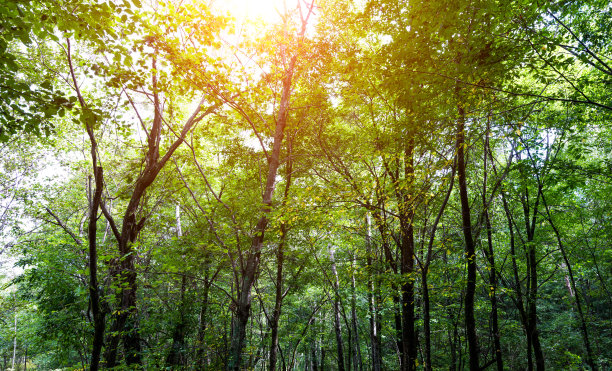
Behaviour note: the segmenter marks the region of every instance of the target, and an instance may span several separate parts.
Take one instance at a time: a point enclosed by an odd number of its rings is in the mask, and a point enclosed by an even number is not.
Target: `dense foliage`
[[[275,22],[241,17],[218,4],[196,1],[0,0],[0,275],[0,349],[2,369],[381,370],[486,369],[607,369],[612,367],[612,198],[612,4],[599,0],[570,0],[553,3],[508,0],[410,1],[288,1],[275,12]]]

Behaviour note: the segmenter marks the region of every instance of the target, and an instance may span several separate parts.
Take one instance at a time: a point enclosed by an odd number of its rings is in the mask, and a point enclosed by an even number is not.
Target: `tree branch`
[[[60,220],[58,216],[51,211],[48,207],[45,207],[45,210],[57,221],[57,225],[59,225],[65,232],[69,234],[76,243],[81,246],[83,245],[82,241]]]

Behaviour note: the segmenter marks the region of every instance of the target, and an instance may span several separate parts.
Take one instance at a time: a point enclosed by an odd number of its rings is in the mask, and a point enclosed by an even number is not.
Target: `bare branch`
[[[65,232],[69,234],[76,243],[81,246],[83,245],[82,241],[64,224],[59,217],[55,214],[47,207],[45,207],[45,210],[57,221],[57,225],[59,225]]]
[[[108,210],[107,209],[104,202],[100,202],[100,206],[102,211],[110,226],[117,241],[121,241],[121,235],[112,216]]]

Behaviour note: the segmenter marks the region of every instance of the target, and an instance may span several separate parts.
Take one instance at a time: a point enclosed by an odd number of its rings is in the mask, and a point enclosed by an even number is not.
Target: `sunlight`
[[[294,8],[298,5],[296,0],[228,0],[216,2],[216,5],[226,10],[240,23],[244,21],[259,21],[267,24],[279,22],[281,18],[280,15],[284,12],[285,6],[289,10]]]

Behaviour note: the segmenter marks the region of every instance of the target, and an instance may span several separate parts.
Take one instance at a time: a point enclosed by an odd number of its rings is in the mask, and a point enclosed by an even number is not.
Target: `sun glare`
[[[244,21],[260,21],[266,23],[273,23],[280,22],[281,16],[284,12],[285,8],[289,10],[295,8],[297,5],[297,0],[217,0],[216,4],[226,10],[240,23]]]

